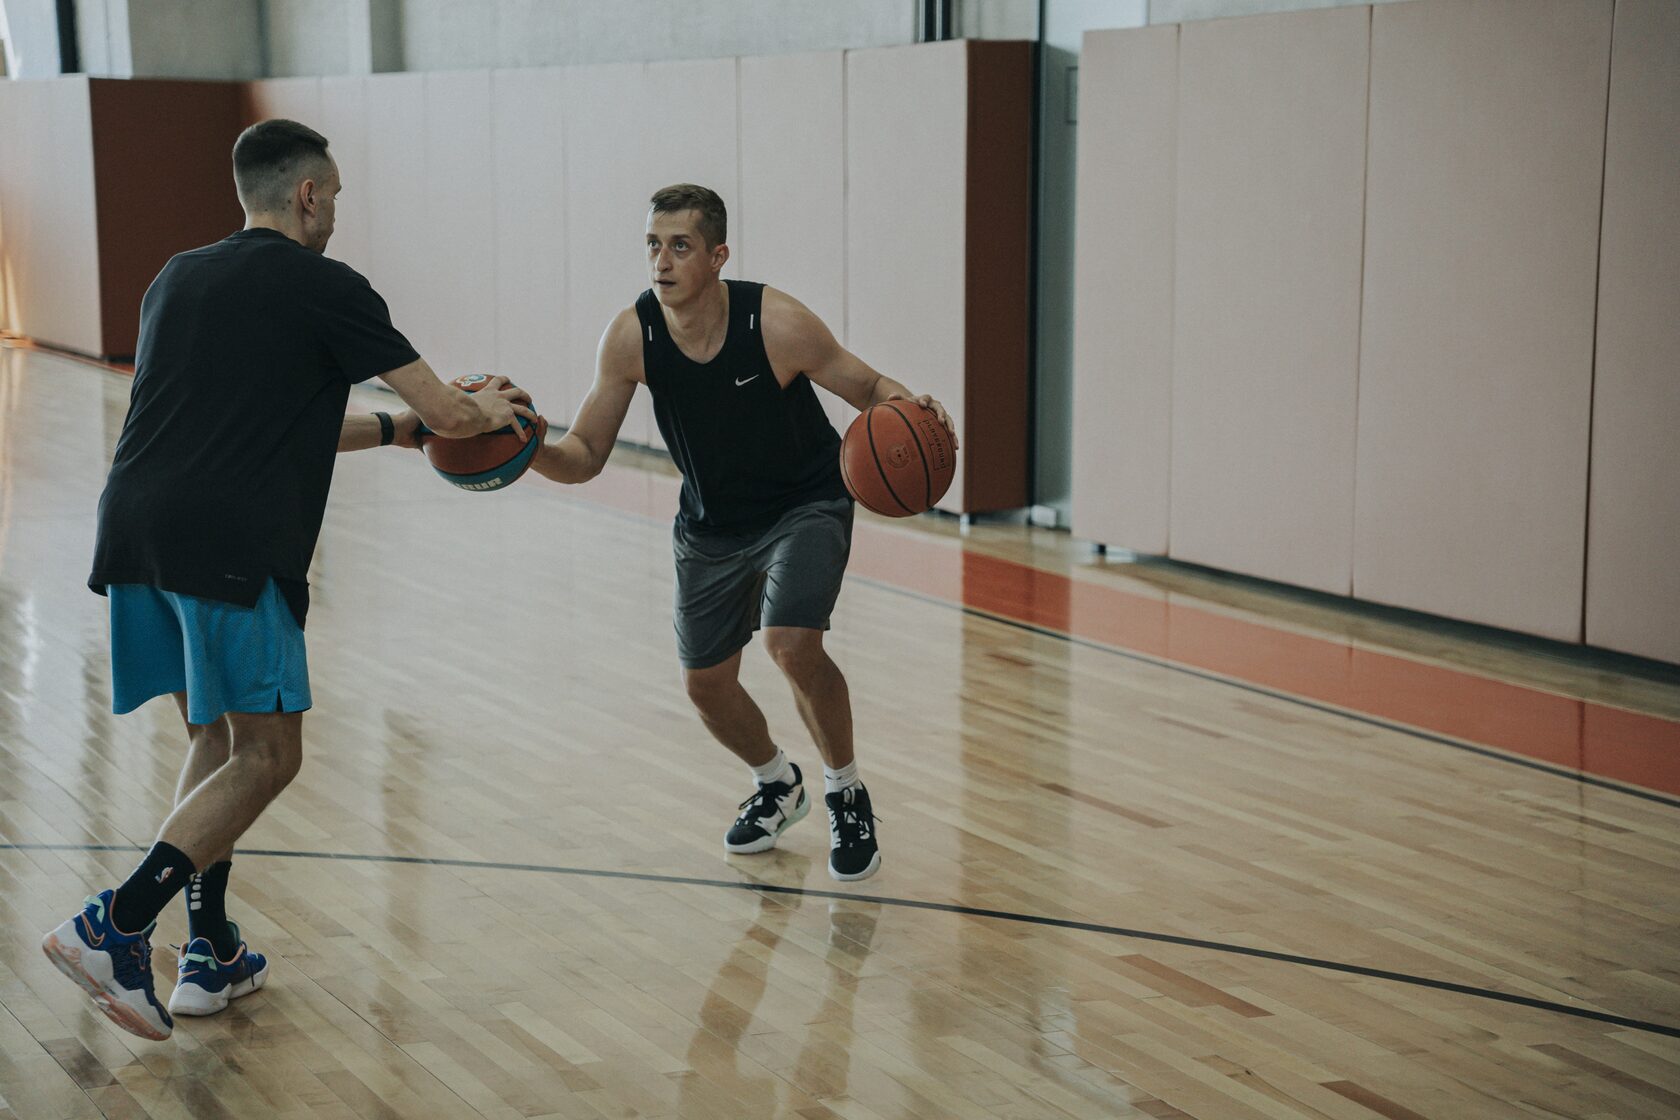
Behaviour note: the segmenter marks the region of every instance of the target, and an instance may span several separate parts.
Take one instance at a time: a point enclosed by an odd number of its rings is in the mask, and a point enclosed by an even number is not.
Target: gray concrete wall
[[[260,0],[78,0],[78,39],[83,71],[91,76],[119,78],[180,78],[246,80],[262,77],[265,71]]]

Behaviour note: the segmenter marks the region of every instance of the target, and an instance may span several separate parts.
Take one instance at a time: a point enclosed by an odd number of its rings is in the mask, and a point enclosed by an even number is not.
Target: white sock
[[[824,765],[824,774],[825,794],[836,793],[861,784],[859,777],[856,759],[851,763],[838,770],[831,769]]]
[[[782,749],[778,748],[774,757],[762,766],[750,767],[757,782],[762,785],[780,782],[791,784],[795,777],[792,765]]]

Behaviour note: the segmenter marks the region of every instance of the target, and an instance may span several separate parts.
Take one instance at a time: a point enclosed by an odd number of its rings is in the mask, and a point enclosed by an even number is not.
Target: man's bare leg
[[[219,959],[230,960],[237,951],[239,939],[226,914],[226,893],[233,851],[230,847],[197,869],[186,890],[190,939],[206,938]],[[230,758],[232,732],[230,723],[225,715],[208,725],[192,723],[188,716],[186,693],[174,693],[189,739],[189,750],[179,778],[174,800],[177,806]]]
[[[842,673],[823,647],[823,631],[809,628],[767,627],[764,631],[765,647],[790,683],[801,716],[824,760],[824,798],[829,812],[831,833],[830,874],[844,882],[870,877],[881,864],[870,798],[860,779],[855,758],[849,689]]]
[[[798,710],[827,768],[832,771],[841,770],[855,762],[852,716],[848,686],[843,674],[823,647],[823,632],[815,629],[788,627],[768,627],[763,632],[766,650],[790,682]]]
[[[778,750],[770,736],[763,712],[738,680],[742,651],[737,651],[734,655],[717,665],[701,669],[684,669],[683,676],[686,692],[705,725],[714,737],[750,767],[760,767],[773,760]]]

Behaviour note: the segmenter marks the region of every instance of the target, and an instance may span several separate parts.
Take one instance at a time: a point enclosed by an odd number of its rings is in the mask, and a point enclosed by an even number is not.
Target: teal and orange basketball
[[[530,438],[523,441],[511,426],[469,437],[456,439],[440,436],[422,426],[419,435],[420,445],[433,469],[454,487],[473,492],[486,492],[505,488],[520,478],[529,467],[547,432],[547,420],[539,417],[535,424],[519,416],[516,423],[532,432]],[[451,384],[470,394],[488,385],[490,377],[480,374],[467,374],[454,379]]]

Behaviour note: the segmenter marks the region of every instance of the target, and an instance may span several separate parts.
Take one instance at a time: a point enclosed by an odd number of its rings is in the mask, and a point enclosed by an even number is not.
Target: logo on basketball
[[[488,381],[487,375],[469,374],[456,377],[454,382],[457,387],[469,392]]]
[[[894,468],[901,469],[909,465],[913,457],[908,445],[900,442],[891,446],[887,454],[889,465]]]

